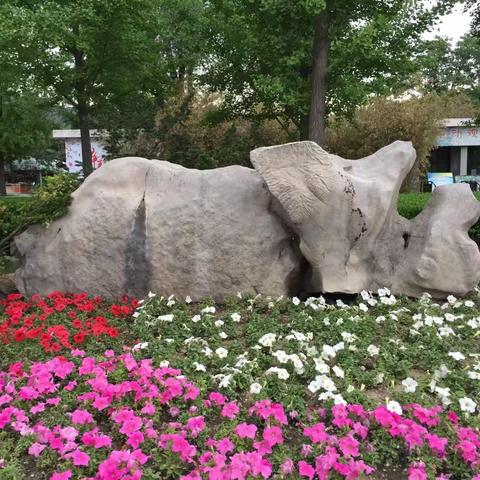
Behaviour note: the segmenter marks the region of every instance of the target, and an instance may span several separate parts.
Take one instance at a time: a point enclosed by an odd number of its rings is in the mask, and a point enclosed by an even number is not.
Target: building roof
[[[52,137],[55,139],[79,138],[81,137],[79,129],[66,129],[62,130],[52,130]],[[105,132],[98,130],[90,130],[90,136],[93,138],[97,138],[105,136]]]

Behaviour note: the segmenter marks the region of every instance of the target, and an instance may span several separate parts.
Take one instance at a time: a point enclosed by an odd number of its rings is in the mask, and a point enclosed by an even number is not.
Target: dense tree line
[[[0,112],[0,185],[4,163],[29,153],[29,146],[38,145],[50,126],[47,105],[61,107],[73,113],[73,126],[81,130],[84,174],[92,171],[89,130],[101,127],[109,132],[110,149],[113,155],[127,152],[158,156],[204,169],[230,162],[245,163],[250,149],[259,144],[297,139],[310,139],[325,145],[327,118],[354,118],[355,110],[374,96],[399,94],[409,89],[427,92],[463,91],[478,97],[479,40],[475,30],[454,49],[444,40],[422,41],[422,34],[433,27],[440,16],[452,8],[454,0],[367,0],[360,2],[349,0],[88,0],[4,0],[0,7],[0,97],[9,108]],[[11,129],[13,115],[17,124],[26,127]],[[24,140],[10,141],[18,133]]]

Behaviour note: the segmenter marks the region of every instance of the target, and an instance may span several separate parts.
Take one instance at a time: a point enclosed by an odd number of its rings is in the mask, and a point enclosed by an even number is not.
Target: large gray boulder
[[[56,289],[64,291],[86,291],[114,298],[124,294],[143,296],[150,290],[164,295],[191,296],[195,301],[209,296],[220,300],[239,291],[275,295],[329,292],[355,293],[387,286],[395,293],[419,296],[426,291],[439,298],[450,294],[465,295],[475,287],[480,279],[480,253],[477,246],[468,236],[468,230],[479,218],[480,206],[467,185],[456,185],[437,188],[423,213],[410,221],[398,216],[396,209],[400,186],[415,162],[416,153],[410,142],[396,142],[361,160],[348,160],[329,154],[312,142],[298,142],[290,144],[257,149],[250,154],[255,170],[237,166],[205,171],[191,170],[162,161],[131,158],[114,160],[93,173],[76,192],[68,215],[46,227],[34,226],[15,240],[23,265],[16,273],[17,286],[24,294],[47,293]]]
[[[273,295],[287,295],[298,282],[300,259],[292,242],[292,235],[270,208],[271,198],[261,178],[252,169],[236,166],[206,171],[192,170],[166,162],[139,158],[123,158],[109,162],[90,176],[74,194],[68,215],[45,228],[36,226],[15,239],[24,264],[15,274],[19,290],[27,294],[40,293],[45,294],[53,290],[70,291],[85,291],[114,298],[126,293],[140,297],[151,291],[168,295],[189,296],[196,300],[210,296],[219,299],[238,292],[265,293]]]
[[[411,143],[397,141],[368,157],[353,161],[329,154],[312,142],[301,142],[257,149],[251,153],[252,163],[266,182],[275,202],[275,209],[299,237],[299,249],[310,265],[310,271],[306,278],[306,290],[313,292],[333,292],[354,293],[388,287],[395,293],[419,297],[426,291],[439,299],[452,293],[463,297],[476,286],[480,279],[480,253],[476,244],[468,236],[469,229],[480,217],[480,204],[465,183],[436,188],[424,211],[411,222],[397,214],[397,204],[400,187],[415,161],[416,153]]]

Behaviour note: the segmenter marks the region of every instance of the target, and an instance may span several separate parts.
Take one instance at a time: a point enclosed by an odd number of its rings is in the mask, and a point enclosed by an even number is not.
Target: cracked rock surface
[[[402,182],[414,164],[416,154],[410,142],[396,142],[363,159],[351,161],[329,154],[311,141],[252,150],[251,157],[255,170],[237,166],[200,171],[156,160],[124,158],[109,162],[92,174],[74,194],[68,214],[47,227],[33,226],[14,240],[23,262],[16,274],[17,288],[26,295],[55,291],[84,291],[114,299],[126,293],[140,298],[150,291],[163,295],[190,296],[194,301],[209,297],[221,300],[238,292],[277,296],[321,292],[355,293],[387,286],[396,293],[420,297],[425,291],[440,299],[451,293],[462,296],[472,290],[480,279],[480,254],[477,246],[468,236],[468,230],[479,218],[480,206],[466,184],[437,187],[423,213],[409,221],[399,216],[396,210],[398,195]]]
[[[113,298],[126,294],[142,297],[150,291],[165,295],[189,296],[196,301],[211,296],[218,300],[238,292],[265,293],[277,296],[289,294],[292,285],[298,283],[300,259],[292,242],[292,234],[282,221],[270,208],[271,198],[261,178],[251,169],[235,166],[206,171],[188,169],[167,162],[137,158],[124,158],[109,162],[90,176],[75,193],[68,214],[45,228],[37,225],[16,238],[16,245],[22,257],[23,266],[16,272],[16,282],[20,291],[27,294],[39,293],[46,294],[53,290],[70,291],[84,291]]]

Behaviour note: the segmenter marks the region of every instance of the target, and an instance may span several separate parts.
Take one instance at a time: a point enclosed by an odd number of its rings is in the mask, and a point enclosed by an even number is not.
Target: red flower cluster
[[[64,349],[69,349],[84,342],[88,336],[98,337],[105,336],[116,338],[119,333],[117,328],[111,325],[111,318],[121,318],[132,314],[139,302],[124,297],[118,304],[109,305],[99,296],[91,298],[84,294],[66,294],[56,291],[45,297],[35,295],[28,299],[24,299],[20,294],[9,295],[6,300],[0,300],[0,344],[6,345],[13,342],[36,341],[46,352],[57,353]]]

